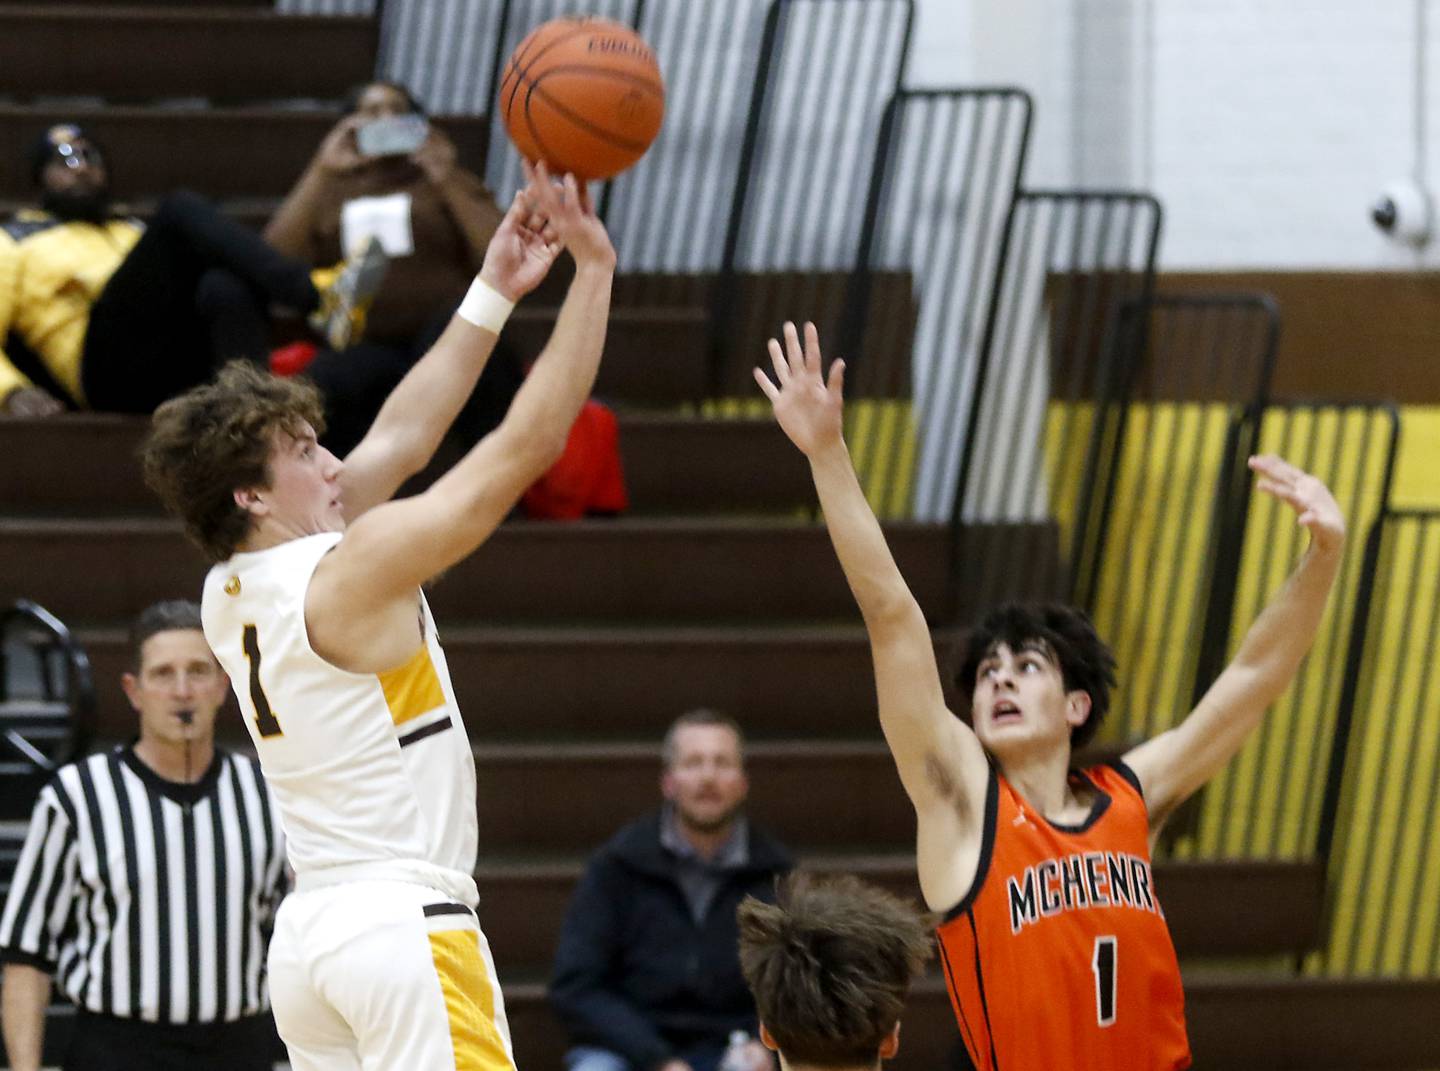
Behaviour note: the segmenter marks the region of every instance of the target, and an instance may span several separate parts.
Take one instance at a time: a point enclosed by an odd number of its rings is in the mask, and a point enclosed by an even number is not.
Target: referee
[[[63,1066],[68,1071],[270,1070],[276,1046],[263,967],[271,920],[284,886],[283,838],[257,762],[214,747],[213,724],[229,684],[204,639],[197,604],[171,600],[145,609],[131,630],[131,668],[121,683],[141,722],[138,740],[62,767],[39,795],[0,922],[0,961],[4,961],[0,1019],[11,1068],[22,1071],[39,1069],[52,980],[79,1011]]]

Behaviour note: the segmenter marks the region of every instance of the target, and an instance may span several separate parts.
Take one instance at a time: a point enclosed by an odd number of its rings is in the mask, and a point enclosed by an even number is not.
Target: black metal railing
[[[21,599],[0,613],[0,776],[0,817],[15,818],[27,813],[41,782],[60,765],[79,754],[89,740],[93,729],[96,700],[88,657],[63,624],[36,603]]]
[[[1028,146],[1032,104],[1026,92],[1008,87],[902,90],[889,103],[881,127],[856,258],[830,351],[847,358],[847,438],[872,505],[886,519],[913,519],[938,497],[932,455],[958,449],[959,432],[954,419],[966,379],[978,364],[982,334],[1004,252],[1005,223],[1018,188]],[[931,475],[928,483],[916,478],[920,471]]]
[[[1351,540],[1311,651],[1288,691],[1267,713],[1259,731],[1201,795],[1188,824],[1183,822],[1177,852],[1207,857],[1306,858],[1314,854],[1325,808],[1326,789],[1356,599],[1364,577],[1365,549],[1361,540]],[[1273,405],[1259,419],[1257,449],[1279,454],[1328,483],[1352,531],[1366,531],[1384,509],[1389,497],[1398,446],[1399,413],[1391,406],[1332,403]],[[1198,667],[1193,699],[1208,687],[1304,551],[1309,535],[1296,525],[1292,509],[1268,497],[1246,493],[1242,502],[1223,509],[1240,538],[1237,554],[1212,586],[1211,598],[1228,607],[1226,615],[1210,614],[1206,631],[1219,633],[1202,638],[1202,664]],[[1146,728],[1159,732],[1187,711],[1188,705],[1155,718]]]
[[[1356,595],[1352,637],[1317,844],[1320,857],[1328,861],[1329,929],[1326,948],[1309,963],[1313,970],[1332,975],[1440,977],[1440,816],[1440,674],[1435,658],[1440,633],[1440,511],[1387,510],[1372,526],[1365,547],[1365,573]]]
[[[397,0],[369,0],[377,26],[377,76],[397,79],[407,84],[435,115],[488,115],[494,96],[491,82],[496,35],[508,0],[427,0],[424,4]],[[368,0],[343,0],[362,10]],[[313,5],[328,0],[303,0]]]
[[[1209,608],[1235,570],[1226,558],[1236,499],[1243,504],[1249,483],[1234,481],[1255,445],[1256,414],[1268,394],[1278,340],[1279,312],[1267,297],[1251,294],[1157,295],[1150,310],[1150,327],[1135,369],[1129,374],[1122,436],[1111,470],[1104,476],[1094,554],[1077,569],[1075,601],[1088,610],[1117,655],[1120,673],[1106,732],[1115,740],[1139,740],[1150,736],[1192,702]]]
[[[1135,312],[1149,307],[1162,214],[1158,200],[1143,192],[1025,191],[1014,201],[1006,227],[1007,250],[987,318],[979,360],[962,396],[960,434],[954,449],[934,452],[934,475],[922,468],[917,480],[945,489],[946,496],[918,510],[922,518],[950,517],[955,545],[954,606],[1013,597],[1069,597],[1077,569],[1097,535],[1100,496],[1118,448],[1128,378],[1143,344],[1148,318]],[[991,537],[997,529],[1007,534],[996,544]]]
[[[828,337],[838,330],[849,276],[857,259],[869,188],[886,108],[902,84],[914,18],[913,0],[774,0],[767,14],[716,280],[710,298],[710,382],[712,395],[752,393],[749,370],[782,320],[813,320]]]
[[[686,3],[682,0],[641,0],[635,17],[638,30],[657,52],[666,82],[666,127],[641,162],[608,185],[601,206],[619,249],[623,249],[627,273],[675,274],[692,277],[714,271],[720,260],[727,223],[728,195],[737,179],[751,92],[760,57],[766,0],[742,0],[722,5]],[[651,280],[635,298],[653,304],[672,304],[690,297]]]

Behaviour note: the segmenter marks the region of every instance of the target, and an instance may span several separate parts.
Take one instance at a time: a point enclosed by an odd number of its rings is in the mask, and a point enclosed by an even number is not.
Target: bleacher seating
[[[673,715],[702,703],[728,710],[752,731],[753,812],[819,870],[853,870],[913,895],[913,820],[877,730],[865,639],[823,529],[816,525],[806,466],[767,419],[702,419],[688,405],[710,385],[706,279],[621,279],[600,392],[618,406],[632,516],[562,525],[508,523],[485,549],[437,584],[431,596],[476,751],[480,788],[482,920],[495,948],[521,1068],[556,1070],[562,1041],[542,994],[559,918],[587,851],[657,797],[658,738]],[[377,34],[367,18],[278,17],[264,3],[0,4],[0,61],[7,73],[7,102],[0,104],[0,203],[29,198],[22,150],[50,121],[78,117],[112,149],[119,192],[142,207],[177,184],[200,189],[252,223],[266,217],[334,118],[323,104],[373,69]],[[1312,862],[1161,862],[1156,876],[1185,966],[1192,1038],[1200,1067],[1408,1067],[1416,1052],[1436,1052],[1433,984],[1239,975],[1210,966],[1213,957],[1295,961],[1321,944],[1325,878]],[[0,600],[27,594],[67,620],[94,659],[100,740],[124,738],[134,719],[118,689],[127,618],[153,599],[198,593],[204,563],[142,487],[133,456],[143,423],[87,414],[53,421],[0,421]],[[937,650],[946,650],[979,594],[948,604],[949,526],[899,523],[890,532],[901,566],[935,622]],[[947,1066],[958,1040],[943,986],[932,976],[911,1003],[896,1071]],[[875,310],[892,316],[896,346],[908,347],[915,317],[908,276],[876,285]],[[990,526],[966,544],[972,556],[1026,537],[1050,548],[1055,534],[1041,523]],[[483,117],[440,117],[470,165],[482,161],[488,125]],[[530,345],[549,330],[557,287],[515,317],[514,335]],[[739,306],[755,305],[772,282],[757,272],[739,280]],[[19,830],[0,824],[0,874],[7,872]],[[245,734],[232,707],[220,736],[241,744]],[[747,355],[730,355],[726,381],[738,384]],[[63,1039],[67,1014],[54,1013],[50,1050]],[[735,334],[748,345],[760,321],[755,315]]]

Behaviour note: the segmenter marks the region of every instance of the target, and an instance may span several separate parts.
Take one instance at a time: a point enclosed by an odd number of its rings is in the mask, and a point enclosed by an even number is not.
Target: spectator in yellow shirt
[[[278,253],[258,236],[191,192],[177,192],[164,197],[149,225],[113,213],[105,152],[82,129],[69,123],[50,127],[30,150],[31,173],[39,191],[40,209],[19,212],[0,232],[0,363],[0,413],[37,416],[71,407],[146,414],[166,399],[208,379],[215,368],[234,357],[263,363],[268,353],[269,309],[272,304],[307,314],[327,313],[342,304],[341,294],[318,291],[307,265]],[[346,286],[354,287],[357,273],[351,272]],[[34,378],[15,366],[27,364]]]

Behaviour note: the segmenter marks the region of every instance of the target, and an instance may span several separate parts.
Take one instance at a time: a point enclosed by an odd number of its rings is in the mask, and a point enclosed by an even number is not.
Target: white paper
[[[414,250],[411,217],[411,194],[402,192],[386,196],[356,198],[346,202],[342,208],[341,221],[342,248],[348,258],[360,255],[372,237],[378,239],[386,254],[392,258],[411,255]]]

